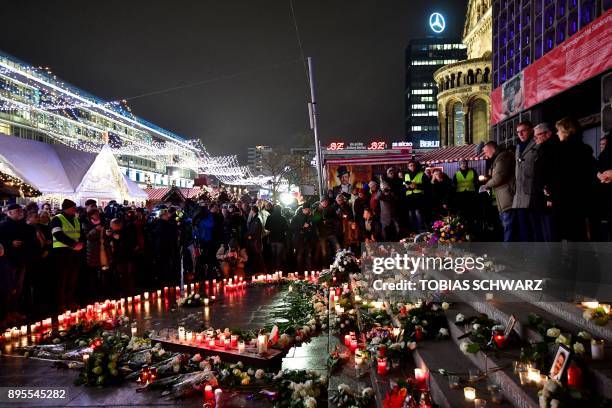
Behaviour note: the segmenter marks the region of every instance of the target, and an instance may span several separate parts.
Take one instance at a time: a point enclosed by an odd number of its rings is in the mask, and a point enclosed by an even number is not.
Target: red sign
[[[495,124],[523,110],[531,107],[595,76],[612,68],[612,10],[608,10],[605,14],[584,28],[526,68],[522,72],[494,90],[491,95],[492,108],[491,123]]]

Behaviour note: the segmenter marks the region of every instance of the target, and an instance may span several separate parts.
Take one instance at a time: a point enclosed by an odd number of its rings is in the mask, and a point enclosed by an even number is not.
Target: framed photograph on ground
[[[512,331],[517,321],[517,320],[516,316],[512,315],[511,314],[504,330],[504,337],[507,339]]]
[[[570,357],[571,352],[569,348],[562,344],[560,344],[555,355],[549,374],[551,378],[560,381],[568,365]]]

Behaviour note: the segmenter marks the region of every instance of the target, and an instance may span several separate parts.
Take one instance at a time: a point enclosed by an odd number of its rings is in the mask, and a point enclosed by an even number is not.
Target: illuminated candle
[[[65,315],[62,314],[58,315],[58,322],[60,325],[63,324],[64,320],[64,316]]]
[[[7,329],[4,334],[4,339],[6,340],[10,340],[12,336],[11,331],[10,329]]]
[[[351,340],[351,336],[348,334],[346,334],[344,338],[344,342],[345,346],[349,347],[350,345]]]
[[[214,339],[210,339],[208,343],[209,347],[214,348],[215,346],[215,341]]]
[[[464,390],[464,396],[465,400],[470,401],[474,401],[476,398],[476,391],[474,388],[470,387],[465,387]]]
[[[184,341],[185,339],[185,328],[183,326],[179,326],[178,329],[178,338],[180,341]]]
[[[169,289],[166,285],[163,289],[165,294],[168,293]]]
[[[136,295],[134,298],[134,301],[138,303],[139,301],[140,303],[141,297],[140,295]]]
[[[197,343],[201,343],[203,339],[203,337],[202,333],[197,333],[195,337]]]
[[[582,305],[583,306],[589,309],[595,309],[599,307],[599,302],[597,301],[585,301],[581,303]]]
[[[601,304],[600,307],[602,307],[605,313],[608,314],[610,313],[611,309],[611,305],[609,304]]]
[[[241,340],[237,342],[238,346],[238,351],[239,353],[243,353],[245,350],[245,342]]]
[[[382,357],[377,359],[377,373],[380,375],[385,375],[387,371],[387,361],[386,357]]]
[[[602,360],[604,357],[604,340],[598,340],[594,339],[592,340],[591,341],[591,349],[592,359],[595,360]]]
[[[231,342],[231,347],[235,348],[237,346],[238,338],[240,336],[236,335],[232,335],[230,336]]]
[[[131,327],[131,333],[132,337],[136,336],[137,332],[137,327]]]
[[[356,338],[351,338],[350,343],[350,349],[353,353],[357,348],[358,346],[358,342]]]
[[[230,349],[231,341],[231,340],[226,338],[223,342],[224,346],[224,347],[226,350]]]
[[[207,298],[204,298],[204,305],[207,306],[209,305],[209,298],[205,297]]]
[[[415,329],[415,341],[422,341],[423,339],[423,331],[421,326],[416,326]]]
[[[36,324],[31,324],[30,327],[30,332],[33,333],[36,331],[36,326],[37,328]]]
[[[160,297],[161,295],[161,290],[159,289],[156,291],[157,297]]]
[[[268,341],[267,340],[267,336],[262,334],[258,336],[257,344],[258,348],[258,353],[261,354],[267,352],[267,345]]]
[[[526,385],[529,381],[528,371],[526,370],[523,370],[519,371],[519,377],[521,385]]]
[[[20,332],[22,336],[28,335],[27,334],[27,325],[22,325],[20,329]]]
[[[425,388],[427,382],[428,374],[428,370],[419,368],[415,368],[414,370],[415,378],[416,381],[418,386],[422,388]]]
[[[498,334],[494,334],[493,339],[499,349],[503,348],[505,341],[505,337],[503,333],[496,333]]]
[[[186,339],[186,341],[190,342],[193,341],[193,332],[191,331],[186,331],[185,335]]]
[[[536,383],[539,383],[540,379],[540,370],[530,367],[527,370],[527,377],[528,381]]]
[[[214,392],[215,402],[215,406],[217,407],[221,407],[222,390],[219,388],[217,388]]]
[[[148,300],[149,298],[149,292],[144,292],[143,296],[145,300]]]
[[[83,361],[86,365],[89,360],[90,356],[88,353],[86,353],[82,355],[82,356]]]
[[[132,302],[132,297],[130,296],[127,297],[127,302],[130,303]]]
[[[344,312],[344,308],[342,307],[338,304],[336,304],[335,307],[335,313],[338,315],[342,314]]]
[[[212,401],[214,397],[213,389],[211,385],[209,384],[207,384],[204,389],[204,395],[205,401]]]

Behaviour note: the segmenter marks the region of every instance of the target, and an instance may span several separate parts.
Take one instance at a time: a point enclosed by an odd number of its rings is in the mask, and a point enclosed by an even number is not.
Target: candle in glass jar
[[[230,349],[231,341],[231,340],[226,338],[223,343],[226,350]]]
[[[90,356],[88,353],[86,353],[82,355],[82,356],[83,361],[86,365],[89,360]]]
[[[530,367],[527,370],[527,375],[528,381],[536,383],[539,383],[540,379],[540,370]]]
[[[22,325],[20,329],[21,335],[23,336],[27,335],[27,325]]]
[[[245,342],[241,340],[237,342],[238,347],[238,351],[239,353],[243,353],[245,350]]]
[[[214,391],[215,405],[217,407],[221,407],[222,390],[219,388],[218,388]]]
[[[377,359],[377,373],[380,375],[385,375],[387,371],[387,361],[386,357],[382,357]]]
[[[356,350],[358,346],[358,342],[357,338],[351,338],[350,343],[350,349],[352,352],[356,351]]]
[[[344,338],[344,342],[345,346],[350,347],[351,336],[350,334],[346,334]]]
[[[214,348],[215,346],[215,341],[214,339],[210,339],[208,342],[209,347]]]
[[[592,340],[591,341],[591,351],[592,359],[595,360],[602,360],[604,357],[604,340],[598,340],[594,339]]]
[[[464,396],[465,400],[470,401],[474,401],[476,398],[476,391],[474,388],[470,387],[465,387],[464,390]]]
[[[132,337],[136,336],[137,332],[137,327],[131,327],[131,333]]]
[[[10,329],[7,329],[4,334],[4,339],[6,340],[10,340],[12,336],[11,331]]]
[[[204,395],[205,401],[212,401],[214,397],[213,389],[211,385],[209,384],[207,384],[204,389]]]
[[[257,340],[258,352],[260,354],[267,352],[267,336],[265,335],[259,335]]]
[[[149,292],[144,292],[143,295],[144,299],[147,300],[149,299]]]
[[[230,338],[231,342],[230,344],[233,348],[237,347],[238,337],[238,335],[231,335]]]
[[[414,370],[415,378],[417,385],[421,386],[421,387],[426,385],[427,378],[428,376],[428,372],[426,369],[416,368]]]
[[[193,341],[193,332],[191,331],[186,331],[185,335],[186,339],[186,341],[190,342]]]
[[[185,339],[185,328],[183,326],[179,326],[178,329],[178,337],[179,341],[184,341]]]

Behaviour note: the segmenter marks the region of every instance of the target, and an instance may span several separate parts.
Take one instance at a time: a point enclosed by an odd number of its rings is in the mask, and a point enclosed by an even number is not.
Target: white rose
[[[315,398],[311,397],[306,397],[303,402],[303,404],[305,407],[306,408],[316,408],[317,404],[317,402]]]
[[[440,328],[439,331],[440,336],[447,337],[445,336],[449,336],[449,332],[448,329],[444,328]]]
[[[469,354],[468,350],[469,344],[468,342],[464,342],[460,343],[460,349],[465,355]]]
[[[265,374],[264,370],[260,369],[258,369],[255,373],[255,378],[258,379],[262,379],[265,375]]]
[[[456,317],[455,322],[457,323],[461,323],[465,320],[465,316],[462,314],[460,313],[456,315]]]
[[[586,320],[592,320],[593,318],[592,312],[589,310],[585,310],[583,313],[583,318]]]
[[[478,331],[480,329],[481,325],[477,323],[474,323],[472,327],[473,332],[474,331]]]
[[[552,337],[555,338],[559,337],[560,333],[561,333],[559,329],[557,328],[552,328],[548,329],[546,334],[547,334],[548,337]]]
[[[345,393],[347,394],[350,393],[350,387],[346,384],[343,383],[338,386],[338,392]]]
[[[441,305],[442,309],[446,311],[447,310],[448,310],[450,306],[449,303],[445,302],[444,301]]]
[[[578,354],[584,354],[585,352],[585,348],[583,344],[578,342],[576,342],[575,344],[574,342],[573,348],[574,352]]]
[[[558,343],[570,346],[569,345],[571,344],[571,334],[570,337],[562,334],[560,335],[559,335],[555,341],[557,343]]]
[[[579,337],[586,340],[590,340],[592,338],[591,334],[585,331],[581,331],[578,333],[578,337]]]
[[[374,390],[370,387],[366,387],[368,388],[363,389],[362,394],[362,396],[366,397],[370,397],[374,395]]]

